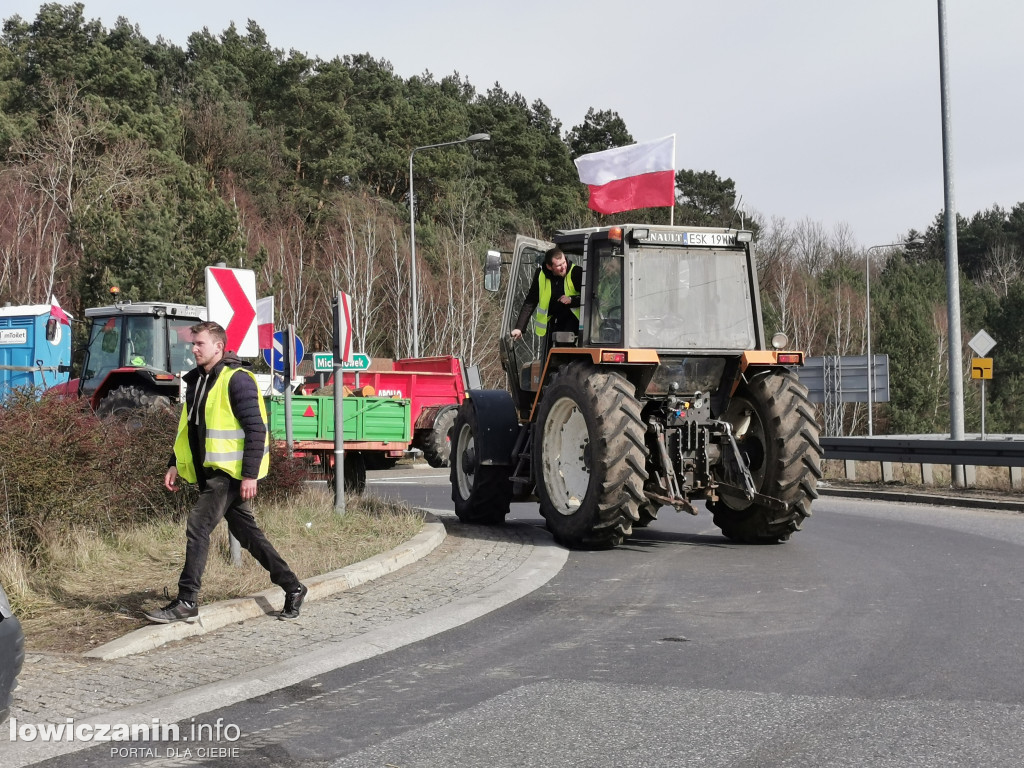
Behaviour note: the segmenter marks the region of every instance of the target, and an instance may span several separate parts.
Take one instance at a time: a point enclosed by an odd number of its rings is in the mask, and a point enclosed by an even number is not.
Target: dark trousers
[[[223,517],[227,522],[229,531],[252,556],[269,572],[271,581],[287,592],[298,590],[300,582],[257,525],[248,501],[243,501],[240,496],[241,482],[226,475],[218,473],[206,480],[197,502],[189,514],[186,532],[186,548],[185,563],[178,583],[178,599],[197,602],[209,550],[211,534]]]

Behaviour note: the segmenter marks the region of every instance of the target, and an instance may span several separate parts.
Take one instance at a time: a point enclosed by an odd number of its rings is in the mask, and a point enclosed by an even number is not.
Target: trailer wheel
[[[819,442],[819,428],[805,387],[792,371],[775,371],[757,377],[738,390],[722,417],[732,424],[737,443],[746,460],[757,492],[785,503],[786,509],[776,509],[750,500],[730,488],[720,488],[718,502],[708,502],[716,524],[729,539],[748,542],[775,542],[787,540],[811,513],[811,503],[818,495],[816,489],[823,452]],[[727,470],[720,464],[720,480]],[[737,485],[735,478],[730,478],[729,485]]]
[[[618,372],[604,370],[587,363],[572,363],[558,371],[543,393],[539,408],[534,445],[535,474],[541,512],[556,540],[569,547],[584,548],[610,547],[619,544],[640,518],[640,507],[647,501],[642,488],[648,476],[646,469],[647,451],[644,440],[645,430],[633,385]]]
[[[110,391],[100,402],[96,408],[96,415],[102,417],[114,416],[123,417],[170,409],[171,405],[169,397],[134,385],[123,385]]]
[[[448,466],[451,452],[451,446],[450,431],[455,422],[459,407],[452,405],[439,411],[430,430],[427,430],[423,442],[424,457],[431,467],[439,468]]]
[[[362,452],[346,452],[343,459],[343,477],[344,489],[346,493],[362,494],[365,490],[366,482],[366,462]],[[325,461],[329,462],[326,474],[328,489],[334,491],[336,479],[336,466],[333,455],[325,456]]]
[[[381,452],[368,452],[364,454],[364,462],[367,470],[387,470],[393,468],[398,462],[398,457],[389,456]]]
[[[344,459],[343,475],[345,490],[348,493],[362,494],[365,490],[366,484],[366,466],[363,454],[360,452],[345,452]]]
[[[484,437],[480,430],[475,402],[467,399],[457,411],[452,430],[450,473],[453,500],[456,514],[462,522],[490,525],[502,523],[509,511],[512,494],[512,486],[509,476],[509,467],[483,465],[480,458],[479,443]]]

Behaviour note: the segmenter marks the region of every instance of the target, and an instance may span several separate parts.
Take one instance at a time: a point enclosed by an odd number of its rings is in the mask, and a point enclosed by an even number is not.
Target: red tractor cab
[[[87,399],[99,416],[125,411],[166,407],[179,399],[180,374],[196,366],[191,351],[191,326],[206,319],[206,308],[201,306],[146,302],[122,302],[111,306],[88,309],[83,313],[91,322],[80,378],[68,382],[67,390]]]

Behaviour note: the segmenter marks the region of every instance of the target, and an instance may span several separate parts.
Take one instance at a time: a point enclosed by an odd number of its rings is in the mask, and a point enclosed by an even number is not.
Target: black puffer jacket
[[[245,433],[245,440],[243,452],[242,474],[244,478],[257,478],[264,451],[266,436],[266,426],[261,416],[258,399],[260,395],[253,379],[247,373],[231,376],[228,386],[228,393],[232,411]],[[188,435],[190,448],[197,471],[197,477],[200,488],[206,487],[204,473],[198,471],[205,459],[205,410],[207,395],[221,373],[226,367],[246,369],[251,365],[230,352],[207,374],[200,366],[190,371],[182,378],[186,385],[185,407],[188,418]],[[175,464],[173,451],[169,466]],[[205,471],[209,477],[211,470],[207,468]]]

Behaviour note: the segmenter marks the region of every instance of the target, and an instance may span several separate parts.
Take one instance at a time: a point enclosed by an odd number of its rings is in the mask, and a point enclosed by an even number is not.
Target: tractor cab
[[[84,314],[91,322],[79,385],[79,394],[90,399],[97,412],[168,403],[178,398],[179,374],[195,366],[191,351],[191,326],[203,320],[206,315],[205,307],[164,303],[134,303],[124,302],[111,306],[87,309]]]
[[[755,266],[749,250],[751,232],[714,228],[625,225],[558,232],[551,243],[519,236],[510,262],[503,265],[499,254],[489,253],[487,288],[497,290],[501,266],[507,266],[509,282],[502,320],[501,349],[502,364],[509,375],[509,387],[522,417],[527,418],[544,380],[581,350],[602,350],[600,362],[628,363],[625,373],[643,395],[664,396],[673,381],[685,392],[711,392],[731,376],[743,351],[766,348]],[[580,323],[576,333],[553,334],[550,340],[537,337],[529,325],[518,340],[509,335],[545,251],[557,244],[571,262],[582,266]]]

